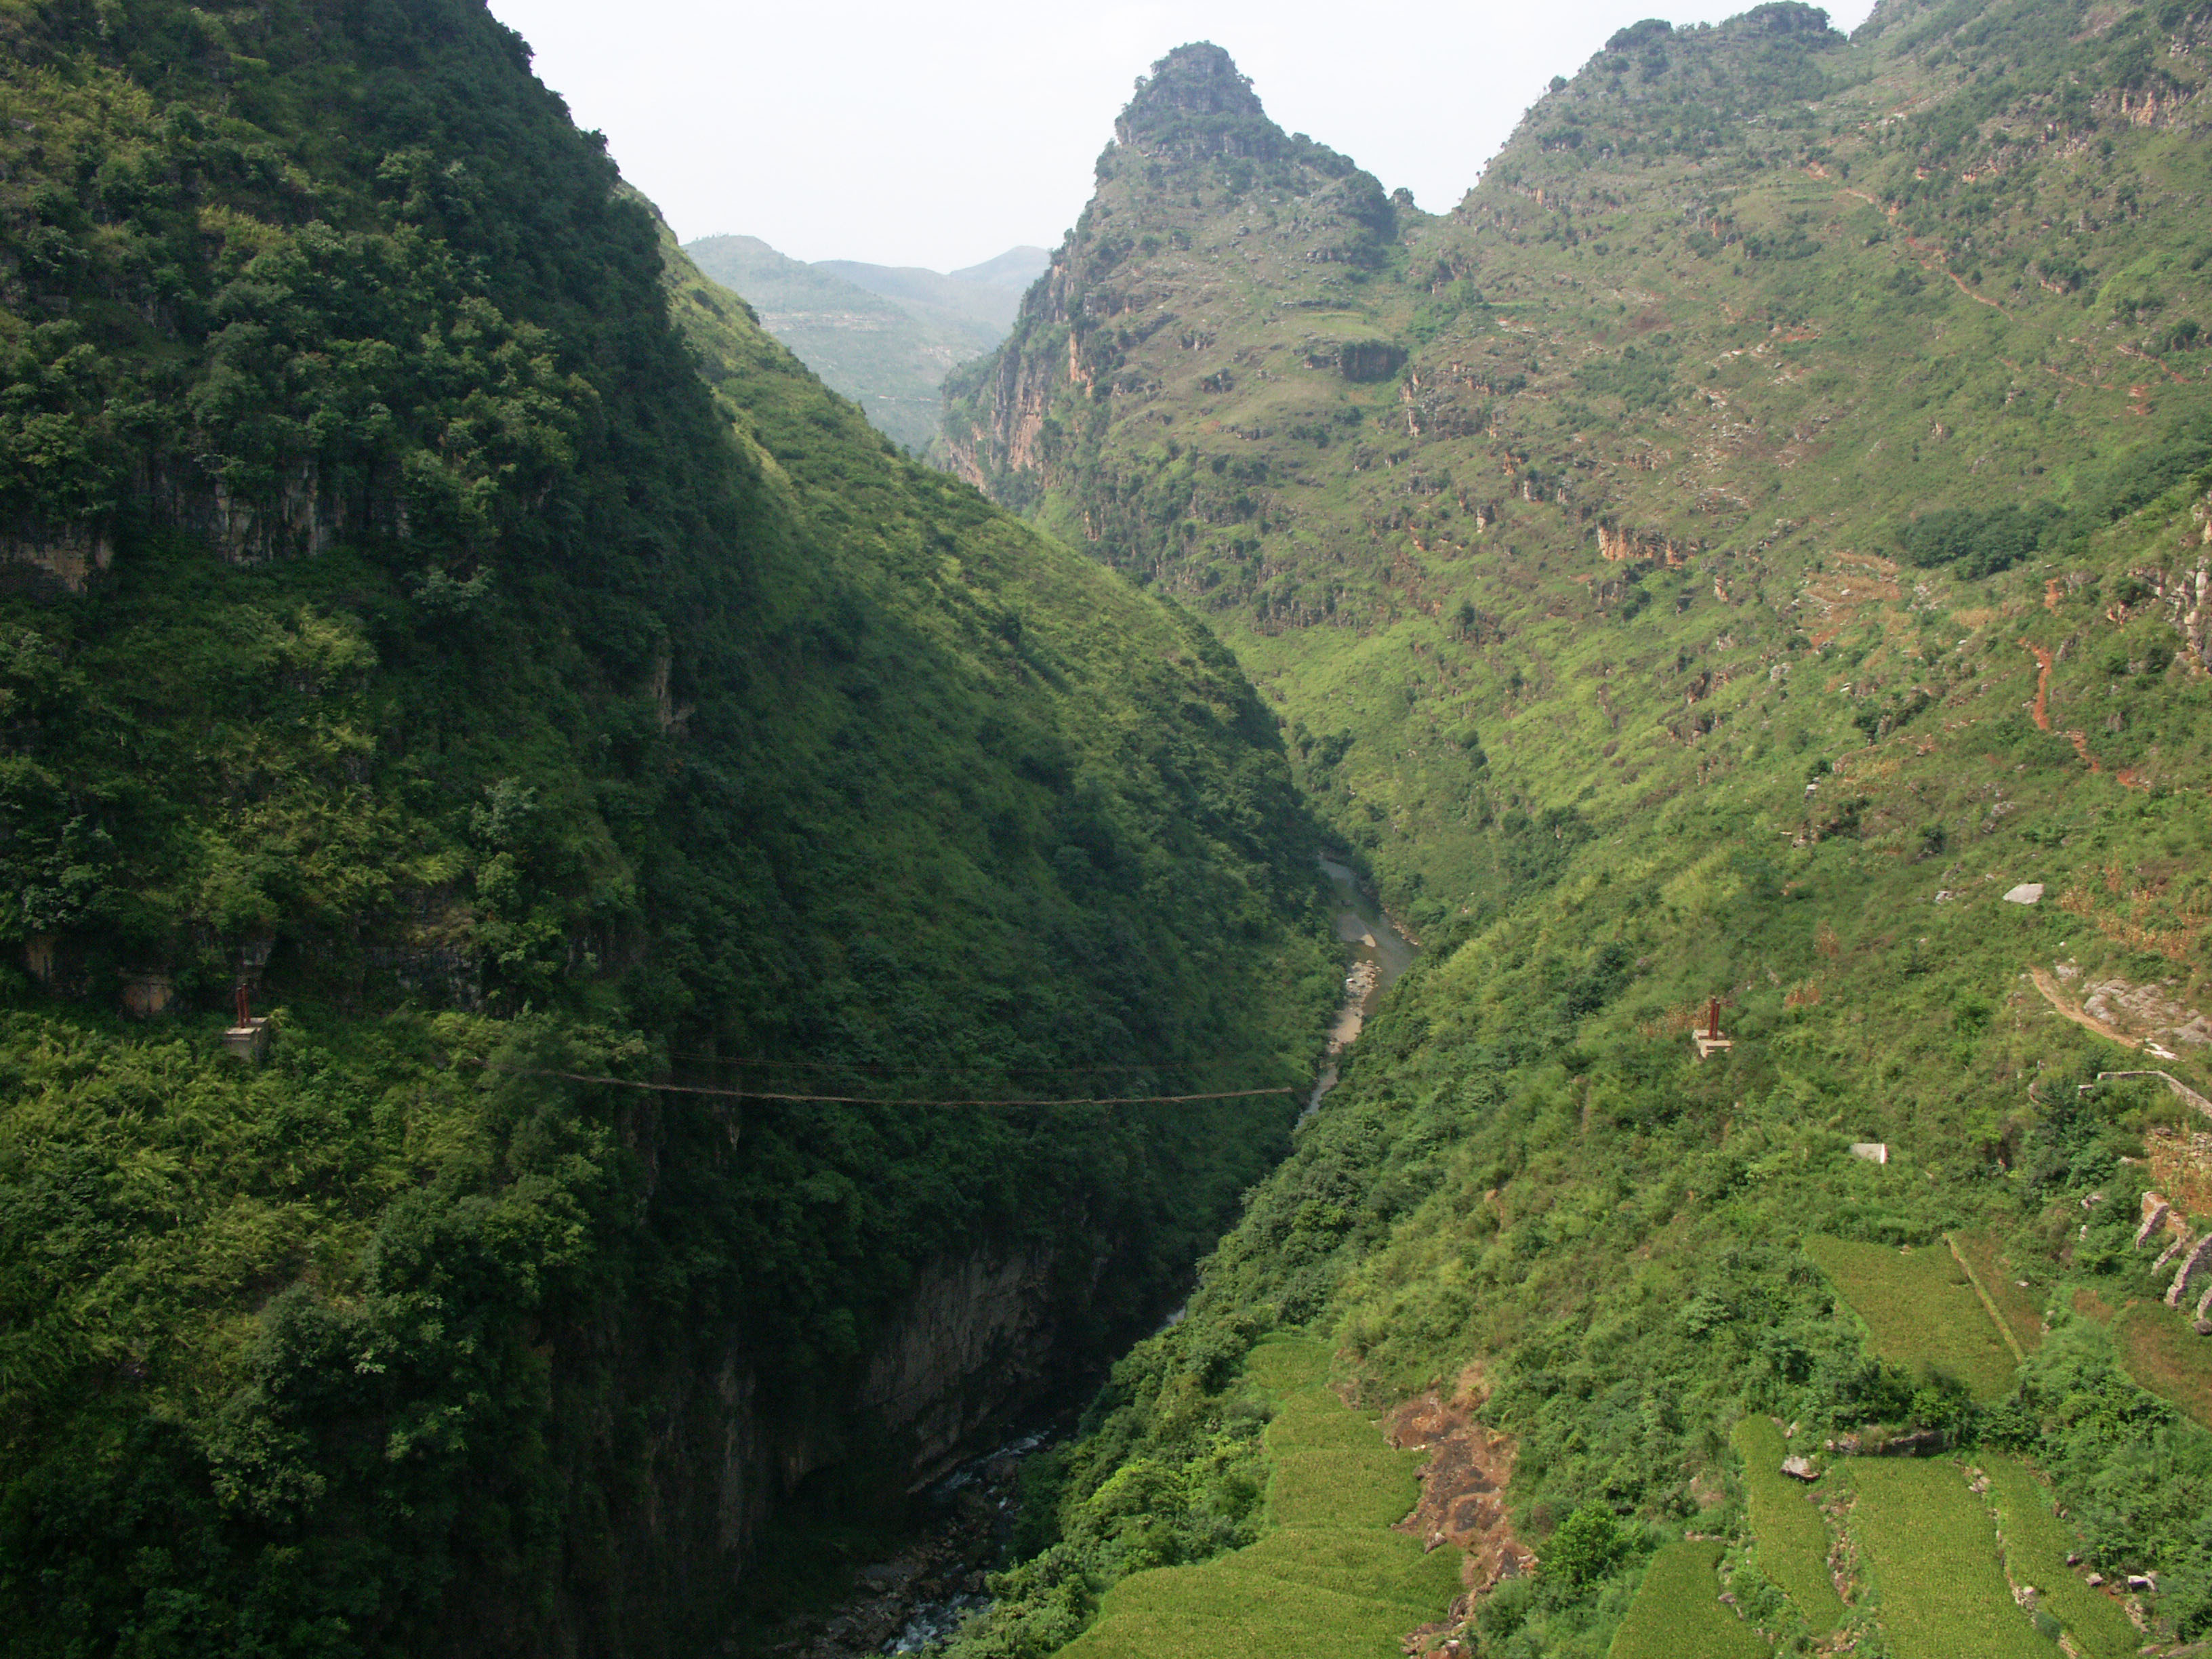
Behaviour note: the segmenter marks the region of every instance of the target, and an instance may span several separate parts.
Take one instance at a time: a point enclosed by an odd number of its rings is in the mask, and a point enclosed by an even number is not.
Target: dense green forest
[[[0,1595],[11,1653],[696,1652],[727,1635],[763,1525],[803,1476],[898,1491],[1155,1320],[1285,1138],[1338,977],[1320,917],[1315,847],[1275,724],[1223,648],[1190,617],[1024,528],[962,483],[908,464],[687,260],[479,4],[414,0],[209,12],[162,0],[0,8]],[[220,1042],[241,978],[274,1033],[264,1060],[240,1066]],[[1184,1105],[979,1107],[927,1102],[1228,1093]]]
[[[2212,861],[2203,794],[2212,751],[2212,392],[2199,345],[2212,307],[2201,69],[2212,19],[2189,6],[1888,0],[1848,40],[1808,6],[1770,3],[1712,27],[1639,22],[1554,85],[1455,210],[1426,216],[1328,150],[1274,126],[1218,47],[1179,47],[1139,87],[1098,165],[1098,191],[1000,353],[955,377],[939,458],[1038,523],[1205,614],[1277,709],[1309,796],[1425,945],[1297,1146],[1207,1264],[1188,1319],[1125,1358],[1073,1443],[1033,1468],[1018,1560],[954,1651],[975,1659],[1054,1651],[1218,1651],[1241,1627],[1194,1562],[1236,1563],[1263,1615],[1329,1629],[1333,1559],[1267,1578],[1290,1517],[1266,1374],[1282,1336],[1327,1338],[1340,1394],[1374,1408],[1434,1396],[1518,1448],[1498,1521],[1534,1558],[1527,1572],[1469,1541],[1464,1597],[1416,1631],[1378,1599],[1368,1650],[1515,1656],[1844,1650],[1898,1655],[2191,1651],[2212,1632],[2212,1341],[2187,1265],[2212,1221],[2212,1123],[2180,1089],[2212,1095]],[[1716,997],[1732,1048],[1700,1061],[1687,1038]]]

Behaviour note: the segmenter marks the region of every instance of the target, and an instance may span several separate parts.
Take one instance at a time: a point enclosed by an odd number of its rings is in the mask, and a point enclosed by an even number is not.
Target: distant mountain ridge
[[[1049,264],[1049,250],[1022,245],[983,263],[949,273],[957,279],[1024,292]]]
[[[911,448],[920,449],[933,436],[940,414],[942,380],[950,369],[996,348],[1013,323],[1024,290],[1049,264],[1043,248],[1017,246],[977,265],[951,273],[842,260],[808,263],[793,259],[756,237],[723,234],[694,240],[684,250],[704,273],[753,304],[764,327],[834,389],[856,400],[878,429]]]
[[[846,260],[817,261],[810,268],[839,276],[854,285],[923,314],[941,314],[986,322],[1002,332],[1011,327],[1026,289],[1048,265],[1050,257],[1043,249],[1015,249],[970,270],[1006,270],[1004,278],[975,279],[914,267],[889,267]],[[1020,256],[1034,254],[1034,262]]]

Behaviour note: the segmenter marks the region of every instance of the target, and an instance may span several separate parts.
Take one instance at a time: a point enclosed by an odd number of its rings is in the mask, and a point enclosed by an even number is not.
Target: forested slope
[[[860,1469],[879,1489],[940,1466],[974,1431],[1140,1328],[1284,1139],[1287,1096],[1154,1107],[874,1107],[867,1100],[1208,1093],[1302,1081],[1336,976],[1315,928],[1314,849],[1273,724],[1231,660],[1189,618],[1019,526],[963,485],[908,465],[682,257],[482,7],[444,0],[232,11],[61,1],[0,10],[0,857],[9,966],[0,980],[0,1589],[12,1652],[696,1651],[726,1633],[763,1516],[809,1472]],[[240,1066],[218,1044],[240,977],[275,1024],[267,1059]]]
[[[2212,1095],[2207,514],[2212,487],[2202,15],[2186,6],[1956,3],[1887,3],[1848,41],[1808,7],[1769,4],[1709,29],[1637,24],[1546,95],[1454,212],[1431,219],[1273,124],[1216,48],[1179,48],[1139,90],[1099,165],[1099,192],[1002,351],[955,382],[941,456],[1072,543],[1201,607],[1277,707],[1311,797],[1427,946],[1355,1049],[1346,1077],[1209,1264],[1188,1321],[1127,1358],[1040,1500],[1034,1556],[963,1652],[1048,1652],[1123,1574],[1248,1543],[1264,1530],[1263,1405],[1238,1368],[1259,1334],[1289,1328],[1329,1335],[1342,1387],[1375,1405],[1433,1393],[1518,1443],[1503,1512],[1538,1570],[1495,1583],[1497,1536],[1420,1644],[1510,1656],[1645,1652],[1621,1622],[1659,1546],[1687,1534],[1729,1540],[1718,1593],[1788,1651],[1841,1638],[1865,1651],[2006,1652],[2200,1640],[2212,1623],[2212,1339],[2198,1334],[2204,1277],[2175,1282],[2212,1223],[2211,1124],[2143,1066]],[[2031,1565],[1930,1517],[1958,1511],[1991,1528],[1989,1469],[2026,1480],[2019,1459],[2055,1480],[2057,1545]],[[1947,1587],[1911,1581],[1913,1527],[1972,1560],[2016,1626],[1942,1626]],[[1795,1542],[1760,1510],[1785,1433],[1820,1479]],[[1938,1458],[1935,1486],[1864,1472],[1838,1448],[1901,1443]],[[1699,1062],[1686,1039],[1712,997],[1734,1048]]]

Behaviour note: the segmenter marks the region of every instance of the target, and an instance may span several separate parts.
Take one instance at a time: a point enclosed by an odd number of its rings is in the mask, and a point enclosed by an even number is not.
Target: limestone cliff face
[[[1048,1380],[1055,1347],[1054,1255],[1048,1250],[1034,1248],[1003,1255],[985,1251],[933,1267],[924,1276],[872,1358],[858,1397],[860,1407],[902,1443],[908,1479],[930,1479],[956,1462],[976,1434]]]
[[[939,1476],[1054,1387],[1084,1356],[1068,1352],[1066,1327],[1084,1305],[1106,1259],[1104,1250],[1072,1275],[1047,1248],[987,1249],[933,1264],[888,1318],[856,1371],[826,1375],[769,1399],[739,1345],[733,1345],[714,1381],[710,1410],[718,1420],[720,1488],[715,1498],[717,1544],[742,1559],[777,1503],[811,1475],[857,1455],[869,1459],[883,1483],[915,1488]]]
[[[987,1245],[930,1266],[880,1325],[860,1359],[800,1380],[781,1376],[743,1332],[731,1334],[705,1362],[683,1360],[684,1335],[613,1314],[604,1327],[567,1344],[556,1392],[597,1394],[612,1376],[617,1397],[600,1400],[595,1443],[574,1449],[581,1480],[604,1470],[607,1574],[586,1594],[571,1584],[550,1621],[513,1607],[479,1582],[458,1583],[448,1598],[448,1652],[515,1651],[515,1632],[538,1632],[576,1653],[674,1654],[713,1646],[749,1591],[751,1556],[781,1504],[810,1477],[851,1471],[879,1491],[915,1488],[941,1475],[1102,1357],[1099,1340],[1128,1335],[1096,1330],[1090,1304],[1113,1253],[1106,1242],[1080,1261],[1040,1244]]]
[[[325,553],[349,534],[407,535],[407,514],[396,479],[374,476],[334,480],[313,456],[298,459],[260,491],[237,492],[189,458],[148,458],[133,470],[129,496],[133,509],[125,526],[179,532],[194,536],[234,564]],[[118,515],[112,514],[58,526],[26,520],[0,532],[0,565],[33,570],[74,592],[112,562]]]

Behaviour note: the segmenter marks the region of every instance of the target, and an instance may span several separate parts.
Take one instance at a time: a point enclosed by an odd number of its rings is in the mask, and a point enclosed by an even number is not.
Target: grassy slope
[[[2092,525],[2128,494],[2129,457],[2185,438],[2207,396],[2195,354],[2144,355],[2212,299],[2196,261],[2199,152],[2179,127],[2137,127],[2118,111],[2134,46],[2158,31],[2150,15],[2070,47],[2048,7],[1892,13],[1862,41],[1740,22],[1597,58],[1566,89],[1545,99],[1459,209],[1438,221],[1401,212],[1391,236],[1345,221],[1328,179],[1295,160],[1243,175],[1121,145],[1107,152],[1097,198],[994,367],[968,370],[946,441],[995,491],[1109,561],[1139,571],[1205,607],[1277,704],[1340,832],[1370,848],[1398,910],[1429,926],[1510,873],[1500,821],[1572,805],[1602,819],[1648,812],[1675,790],[1717,784],[1724,799],[1856,748],[1926,690],[1997,678],[2006,709],[2033,694],[2035,663],[2019,645],[2040,580],[1960,580],[1957,564],[1896,578],[1855,560],[1902,557],[1897,532],[1913,513],[2057,501]],[[2106,660],[2171,635],[2141,603],[2116,627],[2075,586],[2031,642],[2053,647],[2088,623],[2051,686],[2059,730],[2092,721],[2107,771],[2159,752],[2172,775],[2197,757],[2159,706],[2107,700]],[[1049,415],[1019,459],[983,441],[1016,364]],[[1328,365],[1340,345],[1386,339],[1411,354],[1395,375],[1355,383]],[[2065,76],[2105,89],[2047,142],[2025,131]],[[1963,809],[1967,792],[1899,799],[1900,779],[1872,804],[1919,827]],[[1953,52],[2021,65],[2014,77],[1965,76]],[[2154,308],[2133,299],[2140,248],[2160,270]],[[1980,275],[2001,310],[1954,286],[1945,261]],[[1600,529],[1631,537],[1636,559],[1601,558]],[[2120,556],[2175,567],[2175,550],[2136,544]]]
[[[1457,1590],[1456,1563],[1449,1551],[1424,1553],[1419,1540],[1390,1529],[1413,1505],[1415,1455],[1385,1448],[1373,1419],[1348,1410],[1327,1388],[1328,1351],[1313,1342],[1279,1342],[1261,1346],[1251,1356],[1251,1375],[1277,1410],[1265,1437],[1270,1467],[1266,1532],[1252,1545],[1202,1565],[1161,1568],[1126,1577],[1103,1598],[1097,1621],[1066,1650],[1079,1656],[1176,1656],[1220,1651],[1224,1644],[1315,1655],[1394,1655],[1403,1631],[1436,1618]]]
[[[2051,1615],[2094,1659],[2124,1659],[2139,1650],[2142,1636],[2113,1596],[2086,1585],[2068,1565],[2066,1557],[2075,1550],[2077,1541],[2053,1512],[2054,1498],[2033,1470],[2017,1459],[1996,1456],[1984,1462],[2008,1577],[2014,1583],[2037,1588],[2039,1609]]]
[[[2019,1270],[1989,1236],[1972,1233],[1950,1234],[1948,1240],[1957,1258],[1966,1267],[1977,1290],[1987,1298],[2011,1345],[2023,1356],[2039,1347],[2045,1333],[2042,1312],[2030,1281],[2021,1277]]]
[[[1678,1540],[1662,1547],[1647,1569],[1635,1602],[1621,1624],[1608,1651],[1608,1659],[1763,1659],[1772,1651],[1764,1638],[1720,1601],[1716,1570],[1722,1547],[1715,1543]]]
[[[1170,1109],[893,1110],[660,1097],[532,1074],[550,1071],[831,1094],[1146,1093],[1302,1080],[1336,974],[1309,923],[1318,879],[1272,726],[1228,656],[1187,617],[1034,535],[960,485],[910,465],[678,256],[481,8],[441,3],[216,17],[149,3],[0,9],[0,345],[9,376],[0,481],[10,553],[109,541],[113,565],[76,593],[13,562],[0,603],[0,848],[11,960],[55,963],[51,988],[9,969],[0,1156],[0,1590],[20,1651],[237,1651],[257,1645],[340,1652],[534,1644],[639,1652],[720,1639],[744,1539],[775,1493],[720,1485],[731,1433],[896,1459],[838,1409],[916,1274],[950,1252],[1039,1253],[1071,1358],[1144,1320],[1283,1141],[1285,1099]],[[281,1023],[270,1067],[242,1073],[216,1044],[241,951],[269,951],[259,1000]],[[143,1029],[112,1012],[119,969],[165,969],[181,1010]]]
[[[1742,1459],[1748,1525],[1757,1542],[1759,1570],[1791,1599],[1796,1611],[1815,1634],[1826,1633],[1843,1617],[1844,1611],[1830,1577],[1830,1534],[1817,1506],[1816,1491],[1780,1472],[1787,1448],[1777,1426],[1764,1415],[1753,1413],[1739,1422],[1731,1439]]]
[[[1924,1249],[1915,1252],[1827,1238],[1811,1238],[1805,1247],[1868,1328],[1873,1351],[1909,1370],[1954,1376],[1978,1398],[1996,1399],[2010,1391],[2014,1370],[2014,1357],[1963,1270],[1947,1250]]]
[[[1854,1468],[1855,1501],[1850,1521],[1880,1604],[1878,1617],[1891,1649],[1901,1659],[1936,1659],[1966,1652],[1998,1659],[2057,1654],[2057,1644],[2040,1636],[2013,1600],[1998,1562],[1991,1524],[1960,1470],[1950,1460],[1868,1460]]]
[[[1097,202],[994,368],[969,376],[946,453],[1048,525],[1202,605],[1277,705],[1316,797],[1431,946],[1366,1033],[1346,1080],[1212,1261],[1191,1317],[1109,1395],[1063,1514],[1130,1449],[1173,1447],[1193,1407],[1148,1380],[1273,1323],[1323,1329],[1378,1395],[1425,1387],[1479,1358],[1494,1386],[1488,1419],[1522,1437],[1512,1508],[1532,1541],[1589,1502],[1672,1528],[1698,1515],[1742,1409],[1804,1422],[1810,1435],[1914,1424],[2027,1449],[2049,1468],[2099,1569],[2161,1561],[2161,1629],[2212,1630],[2212,1441],[2127,1375],[2131,1329],[2070,1313],[2078,1290],[2157,1329],[2139,1381],[2179,1400],[2212,1363],[2129,1247],[2144,1134],[2179,1120],[2157,1092],[2081,1085],[2136,1052],[2070,1021],[2037,989],[2118,975],[2204,1008],[2212,853],[2203,805],[2212,700],[2185,622],[2203,533],[2205,374],[2184,323],[2203,313],[2202,144],[2191,135],[2194,21],[2140,8],[1889,6],[1850,44],[1785,6],[1707,31],[1632,34],[1548,99],[1449,219],[1401,222],[1370,263],[1309,257],[1346,246],[1309,173],[1109,149]],[[1987,1407],[1881,1359],[1803,1246],[1821,1233],[1949,1265],[1946,1231],[1984,1237],[2049,1337],[1981,1378]],[[1476,1632],[1516,1653],[1601,1653],[1620,1613],[1604,1590],[1498,1594]],[[1395,380],[1346,380],[1341,346],[1379,337],[1410,354]],[[1699,1066],[1681,1035],[1713,994],[1735,1049]],[[1042,390],[1048,418],[1033,430],[1000,417]],[[2021,881],[2047,884],[2039,908],[2001,901]],[[1889,1142],[1887,1167],[1850,1157],[1856,1140]],[[1956,1324],[1988,1321],[1962,1280]],[[2172,1065],[2203,1089],[2200,1050]]]

